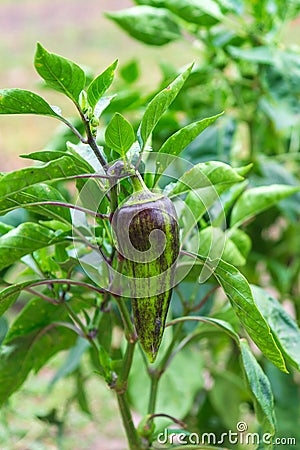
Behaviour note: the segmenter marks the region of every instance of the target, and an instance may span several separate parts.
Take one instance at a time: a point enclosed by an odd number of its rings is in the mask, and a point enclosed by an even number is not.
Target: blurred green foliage
[[[222,165],[217,165],[220,186],[228,174],[228,179],[236,177],[235,182],[226,192],[219,192],[226,220],[224,221],[217,206],[210,204],[209,217],[202,212],[195,198],[188,193],[185,203],[199,209],[199,231],[204,243],[209,241],[211,226],[215,225],[228,238],[223,257],[226,261],[235,264],[251,283],[266,288],[263,295],[257,287],[252,290],[258,308],[270,326],[276,342],[287,359],[289,374],[283,374],[254,348],[254,352],[270,381],[270,386],[247,348],[242,344],[242,370],[240,363],[240,344],[205,324],[197,325],[188,321],[181,330],[181,338],[194,332],[192,344],[178,354],[161,383],[158,399],[160,409],[184,420],[191,431],[220,433],[235,428],[239,420],[246,421],[251,431],[261,430],[256,420],[268,430],[274,426],[269,391],[271,386],[274,393],[278,430],[276,436],[299,438],[299,378],[296,372],[299,349],[299,330],[290,316],[299,320],[300,308],[300,233],[299,208],[300,194],[292,189],[299,185],[300,135],[300,52],[297,46],[283,44],[282,36],[287,27],[296,27],[300,8],[299,1],[265,0],[260,2],[247,0],[209,0],[204,3],[193,0],[139,0],[134,8],[106,14],[133,37],[148,45],[165,46],[174,41],[185,42],[196,61],[190,76],[168,110],[154,128],[151,139],[151,148],[159,152],[164,142],[179,130],[206,117],[225,111],[224,115],[186,146],[182,156],[195,165],[212,161],[227,163],[233,168],[231,172]],[[2,274],[7,282],[18,276],[18,281],[28,280],[33,272],[51,276],[65,277],[73,271],[81,274],[68,247],[59,240],[68,236],[69,228],[58,223],[62,215],[59,206],[35,206],[20,218],[20,210],[5,218],[5,222],[15,226],[24,221],[36,222],[49,215],[52,220],[27,230],[25,223],[17,230],[26,231],[21,253],[16,256],[12,251],[13,246],[8,242]],[[136,132],[144,116],[145,106],[182,71],[166,59],[160,64],[161,85],[151,92],[142,88],[140,81],[149,47],[143,47],[143,56],[121,65],[118,79],[103,102],[99,105],[101,116],[97,141],[107,160],[112,161],[119,154],[126,158],[127,148],[111,145],[111,137],[119,127],[126,129],[132,143],[132,128],[114,112],[126,114]],[[52,159],[50,172],[42,166],[33,170],[41,183],[47,171],[46,181],[53,188],[46,199],[56,199],[62,194],[68,202],[73,196],[56,181],[55,171],[63,167],[65,175],[96,170],[96,160],[87,160],[86,154],[70,130],[63,127],[46,147],[54,153],[42,152],[32,158],[44,163]],[[232,309],[213,291],[215,284],[198,285],[192,272],[189,278],[174,291],[171,314],[174,319],[182,316],[187,305],[190,313],[211,316],[230,324],[229,336],[234,337],[237,332],[243,332]],[[71,347],[66,363],[61,365],[52,383],[70,376],[76,381],[75,395],[80,409],[88,416],[91,411],[83,388],[82,355],[86,349],[80,339],[74,344],[66,329],[61,336],[63,349]],[[103,364],[109,372],[113,363],[117,371],[123,348],[119,342],[111,349],[112,337],[121,324],[118,314],[114,311],[113,320],[103,313],[99,325]],[[141,371],[142,357],[136,353],[129,381],[129,394],[132,407],[141,414],[145,414],[145,387],[148,379],[146,371]],[[40,319],[41,327],[56,319],[56,307],[47,304],[47,320],[28,308],[22,311],[20,320],[31,326],[31,319]],[[17,259],[28,253],[26,237],[35,240],[37,245],[33,257],[21,260],[28,266],[19,275],[17,266],[6,269],[10,262],[7,258]],[[19,341],[23,359],[27,343],[22,334],[14,337],[16,323],[8,335],[8,345]],[[77,310],[85,311],[87,302],[99,303],[89,295],[83,296],[79,288],[74,288],[71,294],[83,298]],[[109,253],[111,242],[104,239],[103,225],[98,224],[96,237]],[[59,426],[61,418],[49,409],[49,413],[39,419]],[[42,237],[60,244],[45,252]],[[245,182],[238,178],[247,174],[237,172],[249,164],[253,164]],[[236,282],[241,293],[245,287],[236,273],[228,272]],[[167,350],[173,335],[167,330],[162,352]],[[3,300],[13,303],[19,293],[12,290]],[[131,190],[124,180],[121,184],[121,199]],[[71,97],[78,101],[80,87],[74,87]],[[75,118],[71,124],[82,133],[82,125]],[[1,336],[7,334],[7,324],[4,320],[1,324]],[[37,357],[31,365],[37,370],[43,364]],[[257,394],[256,389],[264,381],[266,385],[265,392]],[[170,423],[157,421],[157,431]],[[14,201],[18,192],[11,190],[9,201]],[[17,197],[17,201],[25,206],[26,198]],[[47,357],[51,356],[51,348],[45,344]],[[4,235],[11,230],[3,225],[1,231]],[[180,182],[168,191],[181,189]],[[233,295],[230,287],[225,290],[229,298]],[[41,331],[38,327],[30,337],[35,337]],[[60,295],[61,291],[56,288],[51,296]],[[25,172],[19,171],[20,180],[25,179]],[[92,362],[96,368],[98,363],[93,355]],[[89,324],[90,317],[87,313],[84,320]],[[197,166],[202,171],[210,165]],[[12,369],[18,373],[18,363]],[[286,315],[282,305],[291,313]],[[265,308],[266,301],[272,308]],[[148,184],[155,182],[149,177]]]

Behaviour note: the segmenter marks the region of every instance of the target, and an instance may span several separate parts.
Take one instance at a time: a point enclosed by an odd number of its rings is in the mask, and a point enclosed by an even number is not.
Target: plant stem
[[[114,179],[112,180],[110,180],[110,202],[111,218],[118,206],[118,197],[116,180]]]
[[[60,119],[63,123],[69,127],[76,136],[82,143],[87,144],[87,141],[78,131],[69,121],[61,116]]]
[[[192,307],[191,311],[195,312],[196,311],[201,309],[207,301],[212,294],[219,288],[219,286],[215,286],[210,290],[208,292],[198,304]]]
[[[133,423],[132,416],[129,406],[126,394],[128,381],[128,378],[132,364],[135,346],[137,339],[136,333],[131,319],[129,311],[125,303],[125,300],[120,296],[115,296],[115,300],[123,322],[125,335],[127,342],[126,352],[122,362],[123,364],[122,368],[117,380],[115,388],[121,415],[127,438],[130,450],[142,450],[141,442],[136,429]],[[117,271],[121,273],[123,264],[122,260],[118,259],[117,267]]]
[[[126,353],[124,358],[124,362],[121,373],[119,379],[122,382],[127,383],[128,378],[130,371],[133,359],[134,352],[135,348],[135,342],[128,342],[127,345]]]
[[[117,393],[117,398],[122,420],[126,433],[130,450],[141,450],[142,448],[140,440],[135,427],[133,423],[131,412],[129,408],[128,401],[126,396],[126,392],[121,393]]]
[[[79,113],[84,125],[87,137],[87,139],[85,143],[89,144],[98,160],[106,172],[106,162],[102,155],[94,137],[92,134],[90,126],[89,120],[84,114],[82,110],[79,105],[76,102],[75,105]]]
[[[161,377],[165,371],[169,363],[169,360],[171,356],[176,343],[183,327],[183,323],[179,323],[174,334],[171,342],[158,368],[152,371],[148,369],[148,371],[151,377],[151,383],[149,400],[148,409],[148,414],[154,414],[155,410],[158,390],[158,385]]]
[[[75,323],[81,330],[85,338],[87,338],[88,335],[86,326],[84,325],[75,312],[74,312],[72,307],[65,301],[63,303],[68,312],[68,313]]]
[[[98,361],[99,349],[94,339],[90,335],[86,326],[84,325],[71,306],[68,302],[63,302],[63,303],[69,314],[69,315],[78,326],[80,329],[82,333],[84,338],[87,339],[90,344],[95,352],[97,359],[96,358],[97,363],[97,367],[98,371],[102,374],[103,372],[103,368],[100,364],[100,363],[99,359]]]
[[[29,287],[25,288],[24,289],[24,290],[36,296],[37,296],[46,301],[49,303],[57,305],[61,303],[59,301],[55,299],[45,295],[42,293],[38,292],[33,289],[32,289]]]
[[[48,280],[43,280],[35,282],[28,286],[26,287],[32,287],[47,284],[59,284],[76,285],[88,288],[97,292],[103,295],[106,291],[90,284],[84,282],[71,280],[69,279],[46,279]]]
[[[137,338],[130,317],[129,312],[123,300],[120,297],[116,299],[124,324],[125,330],[125,334],[127,341],[127,349],[123,360],[123,364],[120,375],[118,377],[115,388],[120,411],[130,450],[141,450],[141,443],[132,419],[132,415],[129,406],[126,394],[128,381],[128,378],[132,364],[135,346]]]
[[[154,414],[155,409],[156,405],[157,393],[158,389],[158,385],[160,377],[158,376],[152,376],[151,380],[151,384],[149,401],[148,410],[148,414]]]
[[[165,417],[170,419],[175,423],[182,427],[182,428],[186,428],[186,424],[182,421],[176,418],[175,417],[168,414],[162,413],[157,413],[155,414],[151,414],[148,420],[148,422],[152,420],[157,417]]]
[[[112,176],[110,175],[106,175],[94,173],[92,174],[82,174],[65,177],[63,178],[67,180],[78,179],[90,178],[99,179],[103,179],[108,180],[112,178]],[[114,178],[119,179],[127,178],[128,177],[132,175],[132,173],[130,172],[126,172],[126,173],[115,175]]]
[[[100,253],[107,265],[110,265],[110,263],[109,259],[105,254],[102,248],[103,247],[97,246],[99,245],[94,245],[80,232],[78,228],[74,227],[73,228],[74,233],[76,233],[86,245],[94,250],[98,253]],[[73,238],[73,242],[75,240],[74,236]]]
[[[256,154],[255,139],[255,130],[254,121],[253,119],[248,121],[249,137],[249,146],[251,161],[254,161],[255,159]]]
[[[85,121],[85,126],[87,135],[87,139],[88,143],[94,152],[96,156],[103,168],[105,168],[106,164],[106,162],[102,155],[101,154],[100,150],[92,134],[88,121]]]
[[[127,307],[124,299],[120,296],[114,296],[119,311],[124,325],[124,330],[127,341],[127,346],[122,368],[117,380],[115,388],[119,407],[130,450],[142,450],[142,445],[141,440],[133,423],[132,416],[127,398],[127,388],[128,378],[132,364],[135,347],[137,340],[137,336]],[[111,220],[118,206],[117,179],[116,177],[111,177],[109,181],[110,187],[110,202]],[[120,273],[122,272],[123,260],[118,257],[116,270]]]
[[[109,219],[109,215],[100,213],[87,209],[86,208],[71,204],[57,201],[41,201],[43,202],[38,202],[30,203],[22,205],[24,208],[28,207],[37,206],[41,206],[45,205],[54,206],[65,207],[70,209],[74,209],[94,216],[103,219],[107,220]]]

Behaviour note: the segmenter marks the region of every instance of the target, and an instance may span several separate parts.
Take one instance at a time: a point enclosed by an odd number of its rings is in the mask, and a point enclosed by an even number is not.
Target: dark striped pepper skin
[[[155,360],[162,338],[167,314],[171,297],[177,258],[179,253],[179,231],[176,213],[174,206],[170,199],[160,194],[151,193],[140,180],[135,185],[137,190],[125,203],[118,208],[114,215],[114,219],[112,223],[116,238],[118,249],[125,261],[129,283],[129,289],[135,326],[140,343],[150,362]]]

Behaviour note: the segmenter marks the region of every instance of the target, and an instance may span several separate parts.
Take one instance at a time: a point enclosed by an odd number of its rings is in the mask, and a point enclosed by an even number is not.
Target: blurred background
[[[16,87],[31,90],[45,96],[51,104],[59,104],[64,113],[72,115],[74,110],[70,102],[61,95],[49,91],[41,92],[40,79],[33,66],[36,43],[40,41],[46,49],[70,59],[83,66],[89,66],[94,73],[99,73],[117,58],[121,66],[134,58],[140,58],[142,69],[140,82],[146,84],[147,93],[154,87],[160,77],[157,62],[167,59],[175,64],[178,68],[194,59],[190,46],[186,41],[172,44],[162,48],[148,47],[129,37],[103,15],[105,11],[118,10],[132,5],[131,0],[90,0],[84,3],[80,0],[23,0],[0,0],[0,27],[1,31],[0,50],[0,88]],[[44,148],[51,137],[58,124],[49,118],[28,116],[1,117],[0,128],[0,171],[7,171],[28,165],[28,161],[17,158],[19,154],[27,153]]]

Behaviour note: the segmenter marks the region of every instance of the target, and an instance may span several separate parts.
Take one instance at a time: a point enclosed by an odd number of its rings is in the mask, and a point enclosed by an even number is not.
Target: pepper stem
[[[145,183],[144,182],[139,172],[135,172],[135,173],[131,178],[131,180],[134,192],[139,192],[144,191],[149,192],[149,190]]]

